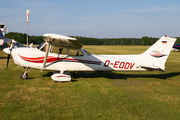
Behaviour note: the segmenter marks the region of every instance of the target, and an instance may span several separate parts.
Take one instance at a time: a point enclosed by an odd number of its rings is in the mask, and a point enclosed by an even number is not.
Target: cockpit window
[[[91,53],[85,50],[84,51],[87,55],[91,55]]]

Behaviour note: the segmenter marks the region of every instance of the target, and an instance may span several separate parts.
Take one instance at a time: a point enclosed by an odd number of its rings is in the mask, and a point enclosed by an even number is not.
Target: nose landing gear
[[[25,72],[21,73],[20,77],[22,78],[20,79],[27,79],[28,77],[28,73],[27,75],[28,68],[26,68]]]

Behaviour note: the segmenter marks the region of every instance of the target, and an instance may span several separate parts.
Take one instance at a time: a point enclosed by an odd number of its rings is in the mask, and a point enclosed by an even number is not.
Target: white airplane
[[[28,79],[27,70],[31,68],[43,70],[50,70],[55,71],[51,77],[55,81],[59,81],[63,82],[66,81],[70,81],[71,79],[70,73],[67,71],[147,71],[156,70],[165,71],[165,63],[176,40],[176,38],[172,38],[164,36],[162,37],[154,44],[147,50],[143,53],[138,55],[95,55],[83,49],[79,41],[74,38],[69,37],[57,34],[53,34],[49,33],[43,35],[45,42],[41,44],[35,48],[30,48],[26,47],[16,48],[11,49],[7,48],[3,49],[4,52],[8,53],[8,57],[7,66],[8,68],[8,62],[11,54],[13,59],[16,64],[26,68],[25,72],[22,73],[21,76],[22,79]]]

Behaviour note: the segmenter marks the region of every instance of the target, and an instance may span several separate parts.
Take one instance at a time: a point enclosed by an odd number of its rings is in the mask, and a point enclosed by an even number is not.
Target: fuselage
[[[138,55],[97,55],[91,54],[85,50],[84,49],[80,49],[83,55],[79,56],[73,56],[54,53],[49,52],[45,68],[42,68],[45,55],[45,52],[40,50],[37,48],[26,48],[23,47],[19,48],[14,48],[11,53],[15,63],[23,67],[30,68],[58,71],[62,70],[67,71],[137,71],[146,71],[146,69],[140,67],[139,64],[142,64],[141,60]]]
[[[28,79],[27,70],[31,68],[43,70],[51,70],[55,71],[51,77],[55,81],[70,81],[71,79],[70,73],[67,71],[143,71],[156,70],[165,71],[165,63],[169,55],[173,45],[177,39],[164,36],[162,37],[155,43],[143,53],[138,55],[94,55],[83,49],[81,44],[74,38],[69,37],[57,34],[48,33],[43,35],[45,43],[42,43],[35,48],[22,47],[20,48],[12,48],[12,46],[2,50],[8,54],[7,65],[8,67],[8,62],[11,54],[13,58],[15,63],[25,68],[25,72],[20,75],[22,79]]]

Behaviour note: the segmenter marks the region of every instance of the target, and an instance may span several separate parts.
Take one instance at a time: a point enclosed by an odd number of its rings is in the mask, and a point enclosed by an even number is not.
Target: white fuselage
[[[38,50],[40,49],[34,48],[25,48],[21,47],[23,48],[14,48],[12,51],[12,56],[14,60],[15,63],[23,67],[30,68],[59,71],[63,70],[64,71],[133,71],[148,71],[145,69],[140,67],[139,65],[142,64],[141,60],[140,55],[92,55],[94,54],[87,55],[84,50],[85,49],[80,49],[84,55],[82,56],[69,56],[59,55],[55,53],[49,53],[45,67],[46,68],[42,68],[45,54],[45,52]]]

